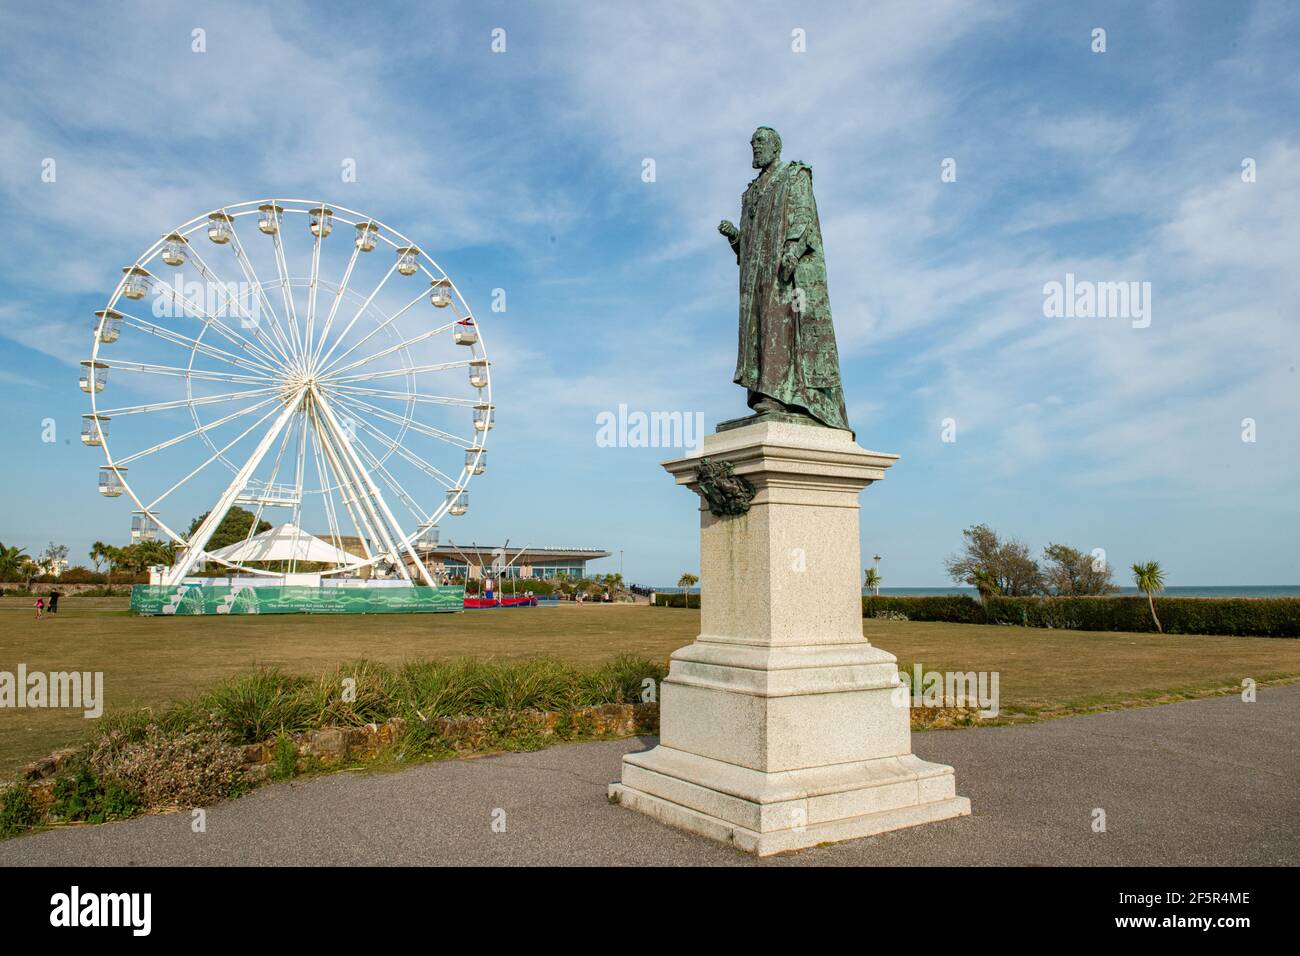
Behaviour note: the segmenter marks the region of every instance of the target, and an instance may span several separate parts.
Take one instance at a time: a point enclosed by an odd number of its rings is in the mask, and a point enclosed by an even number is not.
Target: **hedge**
[[[913,621],[957,623],[986,623],[982,606],[973,598],[963,595],[932,595],[928,596],[865,596],[862,601],[864,617],[873,618],[879,614],[900,613]]]
[[[990,597],[983,605],[966,595],[921,597],[872,596],[863,598],[863,614],[869,618],[895,611],[914,621],[996,624],[1095,631],[1152,632],[1156,630],[1145,596],[1049,597]],[[1156,612],[1166,634],[1203,634],[1300,638],[1300,598],[1155,598]]]
[[[700,593],[676,592],[672,593],[655,593],[655,605],[660,607],[693,608],[697,610],[700,606]]]

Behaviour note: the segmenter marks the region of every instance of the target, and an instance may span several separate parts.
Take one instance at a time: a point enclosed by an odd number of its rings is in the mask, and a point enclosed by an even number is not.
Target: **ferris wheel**
[[[333,546],[325,574],[390,576],[415,584],[436,584],[420,554],[437,544],[440,520],[467,513],[469,480],[486,470],[486,438],[494,423],[490,367],[480,328],[452,279],[414,242],[372,217],[319,201],[276,199],[236,203],[198,216],[167,233],[127,268],[94,322],[91,357],[81,363],[80,387],[90,396],[90,413],[83,416],[82,442],[103,449],[99,492],[133,500],[132,539],[174,541],[178,556],[161,583],[178,585],[204,561],[243,573],[279,576],[228,547],[208,550],[213,533],[235,505],[253,513],[245,545],[268,523],[305,538],[304,524],[314,525]]]

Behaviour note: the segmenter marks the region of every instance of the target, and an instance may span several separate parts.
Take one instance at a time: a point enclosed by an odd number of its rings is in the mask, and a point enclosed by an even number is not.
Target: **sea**
[[[1300,597],[1300,585],[1262,585],[1210,586],[1170,586],[1159,592],[1159,596],[1168,597],[1263,598],[1274,597]],[[957,586],[922,588],[880,587],[881,596],[913,596],[966,595],[977,597],[977,589]],[[660,593],[675,593],[683,591],[698,593],[700,588],[663,587],[655,589]],[[1121,587],[1117,594],[1138,596],[1144,593],[1133,587]],[[870,590],[863,588],[863,595],[869,594]]]

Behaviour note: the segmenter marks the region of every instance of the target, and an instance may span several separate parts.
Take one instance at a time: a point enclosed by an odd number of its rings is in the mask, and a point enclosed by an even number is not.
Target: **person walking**
[[[56,589],[51,589],[49,597],[49,610],[50,614],[57,614],[58,602],[61,595]]]
[[[35,604],[36,612],[36,620],[40,621],[43,617],[45,605],[45,601],[43,597],[37,597]]]

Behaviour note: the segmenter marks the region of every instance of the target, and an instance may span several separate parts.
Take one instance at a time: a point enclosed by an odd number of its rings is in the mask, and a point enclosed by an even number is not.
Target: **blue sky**
[[[91,540],[126,541],[131,505],[95,493],[98,456],[75,437],[87,398],[76,388],[76,363],[90,351],[90,321],[126,265],[170,227],[221,204],[270,196],[317,196],[373,214],[420,241],[449,272],[483,321],[495,368],[492,464],[455,539],[601,547],[623,553],[627,580],[664,584],[698,565],[694,502],[657,467],[663,450],[597,447],[596,415],[614,409],[703,411],[708,425],[745,413],[743,391],[729,381],[735,360],[736,266],[715,225],[738,215],[755,125],[776,126],[790,158],[813,166],[850,419],[862,445],[903,457],[862,499],[863,554],[879,551],[888,586],[936,585],[964,527],[982,520],[1039,548],[1054,540],[1104,550],[1113,565],[1160,559],[1170,584],[1298,583],[1300,212],[1300,12],[1291,3],[933,3],[773,4],[332,4],[48,5],[0,11],[0,206],[8,239],[0,247],[0,453],[6,461],[0,539],[38,552],[52,538],[82,560]],[[1152,283],[1152,321],[1043,317],[1043,285],[1065,278]],[[507,290],[507,312],[488,312],[492,289]],[[57,182],[41,182],[42,159],[57,160]],[[356,159],[357,182],[340,181],[342,159]],[[206,30],[207,53],[191,52],[193,29]],[[1095,27],[1106,29],[1106,53],[1089,49]],[[942,183],[940,163],[955,158],[957,181]],[[492,29],[505,29],[506,52],[491,52]],[[1256,420],[1257,441],[1241,441],[1243,418]],[[943,419],[956,419],[957,441],[941,441]],[[43,421],[53,418],[60,440],[42,443]],[[1245,157],[1256,160],[1257,181],[1241,181]],[[791,50],[793,29],[806,32],[806,53]],[[655,182],[642,181],[644,159],[655,159]]]

